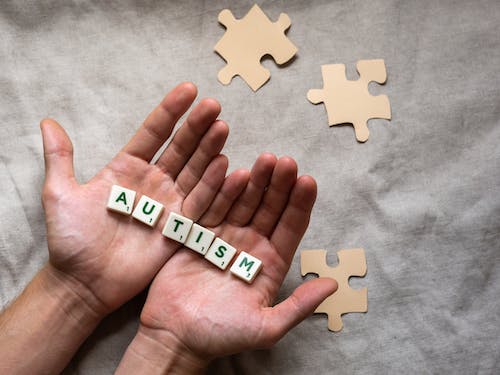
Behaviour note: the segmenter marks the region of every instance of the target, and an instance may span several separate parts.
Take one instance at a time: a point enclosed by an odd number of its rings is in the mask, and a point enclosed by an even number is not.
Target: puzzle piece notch
[[[358,276],[362,277],[366,275],[367,268],[365,255],[363,249],[357,249],[341,250],[337,251],[338,263],[336,267],[329,267],[326,261],[327,251],[322,249],[306,250],[301,252],[301,274],[304,276],[309,273],[317,274],[321,277],[327,277],[335,279],[338,284],[338,290],[332,295],[326,298],[318,307],[314,313],[326,313],[328,316],[328,328],[332,331],[339,332],[343,326],[341,315],[350,312],[367,312],[367,287],[357,290],[350,288],[348,281],[350,276]]]
[[[389,100],[386,95],[380,95],[374,96],[369,93],[368,86],[370,82],[385,84],[387,77],[384,60],[380,59],[372,60],[359,60],[356,65],[359,76],[359,80],[347,80],[346,75],[346,68],[344,64],[337,64],[321,65],[324,85],[323,89],[313,89],[308,91],[307,96],[308,100],[314,104],[324,103],[327,111],[329,126],[352,123],[354,127],[356,138],[359,142],[367,141],[369,134],[367,123],[369,119],[374,118],[391,119],[391,112]]]
[[[225,85],[229,84],[234,76],[239,75],[256,92],[270,77],[270,72],[262,66],[260,62],[263,56],[270,54],[278,65],[288,62],[296,53],[298,49],[286,36],[285,31],[291,26],[291,20],[285,13],[281,13],[276,23],[271,21],[256,3],[245,16],[239,20],[235,19],[231,11],[226,8],[219,13],[218,20],[228,30],[215,46],[214,49],[228,64],[218,72],[218,80]]]

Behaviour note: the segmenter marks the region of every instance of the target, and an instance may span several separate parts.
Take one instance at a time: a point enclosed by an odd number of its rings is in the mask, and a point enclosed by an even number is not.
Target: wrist
[[[0,352],[2,356],[0,363],[0,373],[15,373],[22,374],[45,373],[58,373],[62,371],[83,341],[87,338],[100,321],[101,316],[88,301],[87,291],[72,280],[66,277],[48,264],[39,271],[23,292],[0,316]]]
[[[48,262],[40,271],[35,278],[39,283],[41,290],[46,294],[47,298],[57,304],[68,320],[76,323],[81,330],[93,329],[106,316],[108,312],[104,306],[91,291],[75,278],[57,269]]]
[[[190,350],[172,333],[159,329],[147,327],[141,324],[136,335],[127,350],[115,374],[143,373],[154,374],[202,374],[210,361],[197,355]]]

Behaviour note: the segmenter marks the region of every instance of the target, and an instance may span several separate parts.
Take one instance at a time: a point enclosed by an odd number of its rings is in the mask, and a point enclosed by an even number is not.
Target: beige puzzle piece
[[[218,72],[218,80],[225,85],[229,84],[234,76],[238,75],[256,92],[270,77],[270,71],[261,66],[260,61],[264,55],[270,54],[277,64],[281,65],[289,61],[296,53],[298,49],[286,36],[285,32],[291,25],[290,17],[282,12],[276,22],[271,22],[258,5],[254,5],[243,19],[236,20],[230,10],[224,9],[219,13],[218,20],[227,29],[224,35],[215,46],[214,49],[228,64]]]
[[[360,76],[358,80],[353,81],[346,78],[344,64],[321,65],[324,85],[323,89],[313,89],[308,91],[307,96],[308,100],[314,104],[324,102],[328,116],[329,126],[348,123],[352,123],[355,130],[356,139],[360,142],[366,142],[369,136],[367,121],[372,118],[391,119],[391,112],[389,100],[386,95],[380,95],[374,96],[369,93],[368,88],[369,83],[373,81],[383,85],[387,78],[384,60],[380,59],[358,61],[356,67]]]
[[[350,288],[348,281],[350,276],[365,276],[367,270],[365,254],[363,249],[358,249],[340,250],[337,252],[338,260],[338,266],[334,267],[328,266],[326,259],[327,251],[318,249],[316,250],[305,250],[301,252],[301,274],[304,276],[309,273],[317,274],[321,277],[327,277],[335,279],[338,284],[338,290],[332,295],[326,298],[316,309],[315,313],[326,313],[328,316],[328,329],[336,332],[341,330],[343,326],[341,315],[350,312],[367,312],[367,287],[357,290]]]

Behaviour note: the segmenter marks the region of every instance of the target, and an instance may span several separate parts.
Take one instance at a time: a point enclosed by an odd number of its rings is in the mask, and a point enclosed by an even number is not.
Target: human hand
[[[228,135],[228,127],[224,122],[216,120],[221,107],[214,99],[204,99],[193,109],[155,165],[149,162],[170,135],[176,123],[194,101],[197,91],[193,84],[183,83],[172,90],[148,117],[128,144],[88,183],[80,185],[75,181],[72,157],[73,151],[71,142],[62,127],[52,120],[45,120],[41,122],[46,168],[46,178],[42,198],[46,216],[48,245],[50,257],[48,268],[54,276],[68,282],[93,310],[103,315],[113,310],[142,290],[180,245],[162,236],[161,229],[166,219],[164,214],[154,230],[129,216],[123,216],[106,210],[106,204],[112,184],[116,184],[138,191],[137,200],[142,193],[165,205],[165,212],[174,211],[194,219],[200,218],[215,197],[224,180],[228,163],[226,157],[219,154]],[[237,171],[223,183],[236,188],[245,186],[248,173]]]
[[[268,347],[272,345],[294,326],[311,314],[321,301],[337,289],[336,281],[329,279],[314,279],[299,286],[290,297],[275,306],[271,307],[290,265],[296,249],[307,227],[317,191],[315,180],[308,176],[297,177],[297,166],[293,159],[284,157],[277,160],[272,154],[264,154],[259,157],[251,171],[250,180],[245,190],[235,201],[226,201],[225,205],[210,208],[198,222],[236,248],[248,252],[263,261],[263,268],[251,285],[233,277],[229,271],[223,272],[186,247],[179,250],[162,268],[152,283],[140,320],[140,327],[136,337],[129,347],[118,370],[125,373],[141,369],[140,358],[147,358],[150,372],[152,365],[159,369],[182,373],[198,373],[212,358],[250,349]]]

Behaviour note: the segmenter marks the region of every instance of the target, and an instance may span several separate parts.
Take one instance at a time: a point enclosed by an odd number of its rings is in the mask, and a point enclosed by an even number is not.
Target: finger
[[[45,168],[45,192],[59,193],[63,191],[71,184],[75,182],[73,163],[73,147],[70,139],[65,131],[55,120],[49,119],[43,119],[40,124],[42,135],[44,152]]]
[[[222,155],[218,155],[210,163],[206,169],[202,177],[185,199],[183,203],[182,210],[183,213],[194,220],[197,221],[212,203],[223,183],[228,166],[228,160],[226,156]]]
[[[270,153],[262,153],[257,159],[250,173],[249,181],[244,191],[232,207],[227,216],[228,221],[234,224],[242,226],[248,224],[255,212],[269,183],[275,166],[277,161],[276,156]]]
[[[290,193],[297,179],[297,164],[291,157],[283,157],[278,160],[272,175],[270,184],[264,195],[263,199],[252,220],[252,225],[262,234],[267,237],[273,232],[274,228],[280,217],[288,201]]]
[[[248,183],[250,174],[249,170],[243,169],[239,169],[230,174],[224,181],[222,186],[216,196],[209,209],[205,212],[200,220],[200,225],[210,227],[214,227],[220,224],[227,214],[234,202],[243,191]]]
[[[142,159],[149,162],[158,150],[169,137],[176,123],[179,119],[188,109],[194,100],[197,94],[197,89],[195,85],[191,83],[186,82],[178,85],[169,93],[165,97],[159,105],[151,112],[137,132],[125,146],[121,151]]]
[[[216,155],[218,155],[222,149],[227,138],[229,130],[227,125],[225,122],[218,120],[211,125],[209,129],[203,137],[195,151],[187,163],[177,177],[176,181],[176,185],[186,197],[196,185],[204,173],[208,165]]]
[[[275,229],[271,236],[271,242],[276,248],[279,254],[286,263],[289,264],[298,245],[309,223],[310,215],[316,198],[317,188],[315,180],[309,176],[300,176],[293,188],[287,205],[277,224]]]
[[[306,282],[299,286],[286,300],[271,308],[266,308],[266,317],[264,326],[262,331],[268,336],[263,339],[266,347],[274,344],[296,325],[312,314],[322,301],[337,290],[338,286],[337,282],[333,279],[327,278],[317,278]]]
[[[215,99],[203,99],[190,113],[184,123],[175,134],[172,140],[160,157],[156,164],[168,175],[175,179],[180,172],[189,160],[197,148],[202,138],[215,121],[221,110],[220,104]]]

